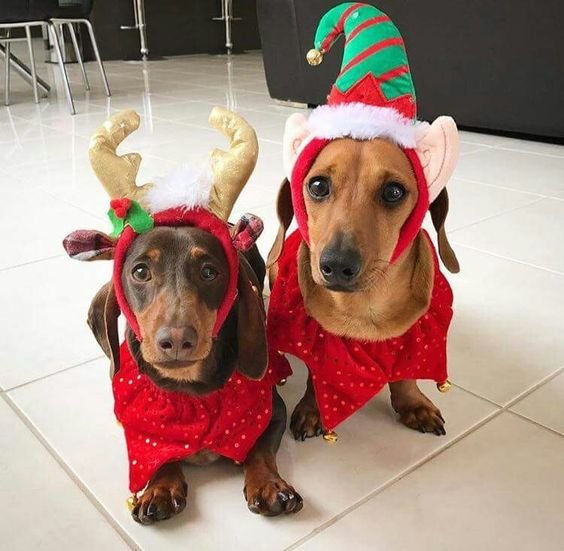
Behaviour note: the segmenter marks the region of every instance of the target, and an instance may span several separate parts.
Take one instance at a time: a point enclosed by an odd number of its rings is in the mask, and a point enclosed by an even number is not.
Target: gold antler
[[[223,220],[227,221],[235,202],[244,186],[248,180],[256,164],[258,153],[258,144],[255,132],[251,126],[240,116],[223,108],[215,107],[210,114],[209,121],[213,127],[224,134],[230,140],[230,149],[226,152],[218,149],[214,150],[211,156],[211,165],[214,177],[214,182],[210,192],[209,209],[217,216]]]
[[[139,127],[141,117],[134,111],[123,111],[114,115],[95,131],[91,139],[89,150],[89,156],[92,168],[108,194],[113,199],[126,197],[137,201],[143,205],[143,197],[151,184],[137,186],[136,179],[142,157],[137,153],[129,153],[119,157],[116,153],[116,149],[122,141]]]

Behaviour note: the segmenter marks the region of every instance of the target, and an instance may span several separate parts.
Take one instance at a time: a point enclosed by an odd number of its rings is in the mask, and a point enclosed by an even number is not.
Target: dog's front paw
[[[440,410],[429,400],[423,403],[413,403],[402,406],[397,409],[398,414],[401,422],[408,427],[423,433],[433,433],[439,436],[446,435],[446,431],[444,427],[445,421],[441,414]]]
[[[186,506],[187,490],[187,485],[184,481],[181,486],[176,485],[172,487],[158,484],[148,487],[145,491],[138,499],[132,511],[132,515],[134,520],[142,524],[147,525],[167,519],[183,511]]]
[[[323,434],[323,428],[321,422],[319,410],[316,403],[304,397],[296,406],[292,414],[290,424],[290,430],[295,439],[303,441],[307,438],[319,436]]]
[[[303,501],[301,496],[287,483],[282,478],[278,477],[271,480],[256,484],[248,482],[244,489],[244,493],[249,509],[254,513],[266,516],[276,516],[282,514],[295,513],[301,510],[303,506]]]

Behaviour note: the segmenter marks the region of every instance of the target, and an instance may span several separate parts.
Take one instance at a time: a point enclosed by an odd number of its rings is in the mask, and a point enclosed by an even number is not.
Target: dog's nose
[[[323,251],[320,258],[320,271],[325,282],[331,287],[343,290],[350,290],[361,271],[361,256],[359,251],[354,247],[348,246],[344,247],[340,246],[327,246]]]
[[[157,332],[157,344],[161,352],[170,360],[188,360],[197,343],[197,335],[196,330],[192,327],[177,327],[163,326]]]

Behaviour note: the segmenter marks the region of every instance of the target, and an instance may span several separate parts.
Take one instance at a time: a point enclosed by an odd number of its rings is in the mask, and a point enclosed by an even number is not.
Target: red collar
[[[144,374],[140,373],[126,343],[122,343],[120,351],[120,369],[112,381],[115,402],[114,411],[119,422],[123,425],[129,458],[130,491],[137,492],[144,488],[151,476],[165,463],[182,460],[204,449],[211,451],[239,462],[244,461],[248,453],[270,422],[272,411],[272,390],[275,384],[288,375],[289,371],[280,371],[270,368],[261,381],[255,381],[235,372],[222,388],[203,396],[192,396],[179,392],[166,391],[158,387]]]
[[[232,307],[237,295],[238,263],[238,254],[233,245],[227,224],[205,209],[201,208],[190,209],[174,208],[153,215],[155,226],[190,226],[197,227],[214,235],[221,243],[228,262],[230,273],[228,286],[224,300],[219,309],[213,331],[213,337],[217,336]],[[119,238],[115,248],[113,274],[113,282],[117,300],[120,308],[140,343],[142,338],[137,320],[126,299],[121,280],[124,262],[128,251],[137,235],[130,226],[126,226]]]
[[[337,336],[325,331],[318,322],[306,313],[297,275],[297,253],[302,240],[297,230],[285,242],[283,253],[279,260],[277,277],[270,297],[267,326],[271,368],[288,370],[288,361],[280,353],[290,353],[305,362],[311,374],[324,429],[331,430],[359,409],[389,382],[406,379],[431,379],[441,383],[447,380],[446,343],[447,332],[452,316],[452,291],[447,281],[439,269],[437,256],[433,248],[435,268],[434,286],[429,310],[402,336],[382,341],[360,341]]]

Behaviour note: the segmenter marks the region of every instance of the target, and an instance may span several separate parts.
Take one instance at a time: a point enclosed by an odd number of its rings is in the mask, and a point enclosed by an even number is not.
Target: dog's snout
[[[192,327],[177,327],[163,326],[157,332],[157,344],[160,351],[170,360],[188,360],[197,343],[197,335],[196,330]]]
[[[336,243],[328,245],[323,251],[320,258],[319,269],[326,284],[331,288],[346,290],[350,290],[358,276],[360,274],[362,261],[360,253],[357,248],[345,243],[341,240]]]

